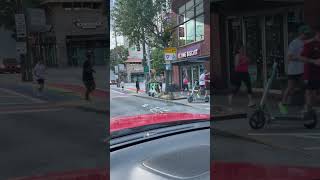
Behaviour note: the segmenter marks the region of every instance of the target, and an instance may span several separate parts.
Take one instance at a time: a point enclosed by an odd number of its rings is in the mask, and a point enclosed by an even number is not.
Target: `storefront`
[[[173,62],[173,77],[174,83],[178,85],[181,88],[183,84],[183,80],[186,76],[189,82],[189,88],[192,88],[195,84],[196,81],[199,81],[200,76],[204,69],[205,70],[210,71],[209,68],[209,56],[201,54],[201,49],[202,43],[197,43],[184,48],[179,48],[177,54],[178,60]]]
[[[210,69],[210,5],[209,7],[210,1],[208,0],[190,0],[186,1],[176,0],[172,0],[172,6],[173,18],[176,23],[176,27],[174,35],[174,38],[176,38],[176,42],[174,45],[177,49],[177,60],[172,62],[172,81],[177,87],[181,89],[183,84],[183,79],[187,76],[189,83],[189,88],[192,88],[195,84],[196,81],[199,81],[199,77],[205,68],[209,73]]]
[[[303,6],[301,3],[279,2],[267,2],[261,1],[261,3],[252,5],[249,9],[244,10],[242,9],[238,11],[234,9],[228,11],[226,6],[222,3],[213,4],[213,13],[211,15],[217,22],[211,22],[211,26],[218,27],[216,32],[212,31],[215,35],[219,35],[221,38],[212,39],[214,44],[212,51],[220,51],[215,56],[216,61],[213,62],[213,66],[219,66],[226,70],[216,73],[219,80],[220,80],[218,85],[215,86],[218,88],[224,88],[230,86],[230,82],[234,68],[235,47],[242,43],[246,47],[247,54],[251,61],[249,68],[249,72],[251,76],[252,83],[254,88],[263,88],[271,72],[272,66],[275,60],[279,64],[278,68],[277,81],[273,85],[272,89],[280,89],[282,81],[286,75],[287,63],[286,52],[289,44],[296,36],[297,26],[303,22]]]

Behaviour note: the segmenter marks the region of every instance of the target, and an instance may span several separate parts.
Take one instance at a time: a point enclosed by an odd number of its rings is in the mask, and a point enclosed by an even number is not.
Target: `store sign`
[[[81,22],[80,20],[76,20],[75,22],[74,20],[75,25],[80,28],[85,29],[95,29],[103,25],[103,22],[99,21],[101,22]]]
[[[166,61],[170,61],[178,59],[176,57],[177,49],[175,48],[165,48],[164,51],[164,58]]]
[[[16,29],[17,37],[20,38],[25,38],[26,36],[26,23],[24,14],[15,14],[15,19]]]
[[[184,58],[195,56],[201,55],[200,54],[200,44],[196,44],[198,45],[191,46],[187,48],[183,49],[178,52],[178,57],[179,59]]]

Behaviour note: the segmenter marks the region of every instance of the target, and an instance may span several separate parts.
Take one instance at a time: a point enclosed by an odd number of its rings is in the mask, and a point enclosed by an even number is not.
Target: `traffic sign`
[[[15,21],[16,25],[17,37],[20,38],[25,38],[27,33],[26,30],[26,26],[25,15],[23,14],[15,14]]]
[[[148,66],[144,66],[144,73],[148,73],[149,71],[149,70]]]
[[[176,57],[177,49],[175,48],[165,48],[164,51],[164,58],[167,62],[168,61],[176,60],[178,58]]]

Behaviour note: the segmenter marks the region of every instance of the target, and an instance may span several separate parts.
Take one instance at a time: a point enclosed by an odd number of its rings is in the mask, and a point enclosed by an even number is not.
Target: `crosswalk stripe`
[[[15,91],[10,90],[2,88],[0,88],[0,91],[14,95],[25,98],[26,99],[30,100],[37,103],[44,103],[45,101],[31,97],[32,96],[27,96],[23,94],[19,93]]]

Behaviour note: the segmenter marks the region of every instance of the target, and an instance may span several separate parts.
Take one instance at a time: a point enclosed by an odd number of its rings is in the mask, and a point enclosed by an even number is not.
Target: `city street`
[[[166,112],[183,112],[199,114],[210,114],[210,103],[197,103],[189,104],[186,99],[169,101],[157,99],[149,97],[144,92],[140,92],[136,95],[135,88],[129,85],[126,85],[125,91],[122,92],[120,88],[118,88],[113,84],[110,89],[110,111],[111,117],[127,116],[131,116],[143,114],[157,113]]]
[[[319,153],[320,149],[319,143],[320,143],[320,129],[309,130],[305,129],[302,123],[295,123],[289,122],[271,125],[261,130],[252,130],[249,126],[247,119],[235,119],[231,120],[218,121],[213,123],[213,131],[222,132],[228,134],[229,137],[221,136],[221,133],[213,136],[213,141],[211,144],[214,148],[214,159],[219,160],[237,162],[247,162],[265,164],[300,166],[309,166],[320,167],[320,157]],[[236,147],[237,151],[232,150]]]
[[[106,162],[107,158],[107,149],[105,141],[107,134],[106,126],[108,122],[105,114],[107,106],[105,76],[96,76],[97,84],[98,88],[105,88],[99,91],[104,92],[103,96],[96,93],[90,102],[83,101],[83,89],[81,79],[81,69],[71,71],[67,69],[63,71],[48,69],[48,84],[53,83],[57,84],[62,83],[60,88],[47,86],[44,92],[40,97],[35,94],[36,87],[34,83],[20,83],[20,74],[0,74],[0,116],[1,122],[0,129],[1,157],[0,166],[1,171],[0,179],[5,179],[14,177],[29,176],[48,173],[73,171],[87,169],[103,169],[107,166]],[[100,112],[94,109],[104,109],[105,112]],[[103,74],[103,68],[98,73]],[[71,86],[77,88],[63,88]]]

